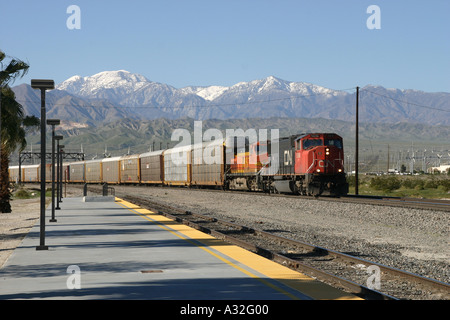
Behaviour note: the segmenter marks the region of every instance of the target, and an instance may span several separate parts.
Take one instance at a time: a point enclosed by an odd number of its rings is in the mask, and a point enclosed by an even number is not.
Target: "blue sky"
[[[370,84],[393,88],[450,92],[450,0],[417,1],[355,0],[318,0],[314,1],[286,0],[184,0],[151,1],[147,0],[92,0],[88,1],[70,0],[37,1],[33,0],[0,0],[0,48],[8,55],[27,61],[31,67],[27,76],[13,84],[30,83],[31,78],[47,78],[59,83],[74,75],[88,76],[102,71],[122,69],[141,74],[150,80],[168,84],[178,88],[191,85],[218,85],[229,86],[239,82],[260,79],[272,75],[288,81],[307,82],[335,89],[345,89]],[[69,30],[65,22],[71,15],[65,12],[70,5],[78,5],[81,10],[81,30]],[[381,30],[369,30],[365,22],[372,15],[365,12],[370,5],[378,5],[381,11]]]

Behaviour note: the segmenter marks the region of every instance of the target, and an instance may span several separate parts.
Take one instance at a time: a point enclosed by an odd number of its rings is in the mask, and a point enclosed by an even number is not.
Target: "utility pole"
[[[355,145],[356,143],[355,149],[356,147],[355,154],[355,195],[359,195],[359,187],[358,172],[359,152],[359,133],[358,135],[359,129],[359,88],[357,85],[356,90],[356,131],[355,135],[356,133],[355,141],[356,139]]]
[[[0,85],[0,161],[1,159],[1,155],[2,149],[1,151],[2,147],[1,149],[2,144],[1,133],[1,117],[2,111],[1,113],[2,107],[2,88]],[[1,171],[1,160],[0,162],[0,173]],[[19,173],[20,175],[20,172]]]
[[[387,158],[387,174],[389,174],[390,160],[390,147],[388,143]]]

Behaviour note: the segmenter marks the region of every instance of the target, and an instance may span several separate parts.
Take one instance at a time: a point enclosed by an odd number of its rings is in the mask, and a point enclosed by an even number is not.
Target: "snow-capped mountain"
[[[193,86],[189,86],[191,87],[187,87],[180,89],[185,93],[195,94],[206,100],[211,101],[212,101],[218,97],[223,93],[229,89],[229,87],[219,86],[209,86],[205,87]]]
[[[158,99],[158,97],[171,96],[175,95],[177,90],[171,86],[150,81],[143,76],[138,74],[133,74],[123,69],[118,71],[104,71],[89,77],[74,76],[59,84],[56,89],[66,91],[81,98],[107,100],[114,103],[129,106],[136,106],[148,104],[153,99]]]
[[[142,75],[134,74],[124,70],[120,70],[118,71],[107,71],[99,73],[89,77],[73,76],[57,86],[57,89],[64,90],[73,94],[90,96],[94,96],[102,89],[117,89],[126,94],[140,89],[146,86],[150,81],[143,76]]]
[[[111,90],[116,92],[116,94],[130,94],[148,85],[151,82],[143,76],[137,74],[133,74],[124,70],[120,70],[118,71],[109,71],[101,72],[90,77],[73,76],[57,86],[57,89],[66,91],[71,93],[89,98],[95,98],[105,90]]]
[[[273,76],[248,82],[241,82],[231,86],[193,86],[178,88],[165,84],[152,81],[141,75],[122,70],[101,72],[92,76],[74,76],[57,85],[56,90],[49,91],[49,116],[57,115],[61,119],[66,118],[75,121],[111,121],[122,118],[145,119],[154,119],[164,117],[172,119],[187,117],[201,120],[206,119],[257,118],[281,117],[298,118],[319,118],[345,120],[354,119],[355,109],[355,93],[332,90],[318,85],[302,82],[290,82]],[[369,85],[361,89],[360,102],[360,120],[367,122],[417,122],[421,123],[450,125],[450,118],[445,110],[450,110],[450,93],[430,93],[414,90],[387,89],[382,87]],[[19,101],[22,97],[23,104],[28,113],[38,115],[37,104],[29,100],[38,100],[37,93],[26,84],[14,88]],[[413,102],[408,105],[402,101]]]
[[[80,97],[92,99],[105,99],[119,103],[128,103],[132,101],[137,105],[146,104],[150,97],[163,94],[184,96],[196,95],[207,101],[214,101],[225,93],[233,95],[245,92],[248,98],[253,95],[266,93],[275,91],[301,95],[316,94],[324,94],[337,95],[341,92],[302,82],[290,82],[271,76],[264,79],[238,83],[230,87],[222,86],[207,86],[205,87],[193,86],[177,89],[171,86],[151,81],[141,75],[131,73],[125,70],[119,70],[117,71],[104,71],[89,77],[74,76],[57,85],[56,89],[63,90]],[[139,98],[130,99],[130,96],[138,96]]]

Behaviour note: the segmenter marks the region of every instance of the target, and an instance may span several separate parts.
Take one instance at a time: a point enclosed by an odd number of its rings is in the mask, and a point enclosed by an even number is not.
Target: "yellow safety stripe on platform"
[[[126,208],[147,220],[152,222],[156,222],[159,227],[192,244],[200,248],[222,261],[247,275],[280,292],[292,299],[296,300],[300,299],[294,295],[246,270],[240,267],[234,263],[222,257],[211,250],[208,247],[215,249],[220,246],[223,246],[224,242],[217,243],[214,247],[204,241],[221,241],[217,239],[182,224],[175,226],[168,227],[165,223],[174,221],[161,215],[145,209],[141,209],[140,207],[125,201],[121,200],[118,202]],[[180,233],[185,235],[181,237]]]
[[[299,299],[299,298],[267,281],[214,252],[208,248],[212,249],[223,254],[268,277],[276,280],[314,299],[323,300],[362,300],[358,297],[353,295],[332,287],[299,272],[290,269],[263,257],[237,246],[226,243],[207,234],[185,225],[181,223],[174,225],[172,220],[160,214],[157,214],[147,209],[143,209],[136,205],[118,198],[116,198],[116,202],[124,207],[137,214],[148,221],[155,222],[162,228],[170,232],[180,238],[193,244],[247,275],[260,281],[266,285],[278,291],[283,293],[292,299]],[[170,227],[166,224],[170,223]]]

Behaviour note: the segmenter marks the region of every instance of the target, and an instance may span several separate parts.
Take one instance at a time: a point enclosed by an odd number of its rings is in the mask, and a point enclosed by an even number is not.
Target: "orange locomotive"
[[[333,133],[308,133],[279,139],[277,148],[269,142],[266,146],[258,143],[247,146],[247,151],[235,152],[234,162],[228,165],[226,180],[226,187],[230,189],[257,190],[273,193],[282,192],[317,196],[321,194],[338,196],[348,194],[348,186],[344,169],[344,154],[342,138],[338,135]]]

